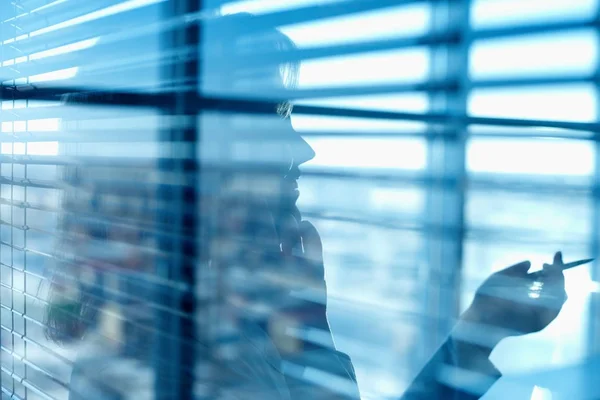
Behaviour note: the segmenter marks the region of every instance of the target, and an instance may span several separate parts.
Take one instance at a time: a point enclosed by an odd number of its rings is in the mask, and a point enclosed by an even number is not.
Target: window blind
[[[0,268],[1,382],[3,398],[62,399],[86,389],[73,385],[73,373],[100,375],[121,398],[215,398],[217,393],[240,390],[224,378],[222,359],[236,359],[237,331],[224,310],[238,292],[260,287],[270,278],[236,265],[221,269],[208,259],[205,238],[216,236],[215,225],[228,207],[206,201],[225,179],[242,171],[255,179],[286,160],[290,138],[278,130],[292,104],[290,124],[315,151],[315,157],[301,166],[299,212],[316,226],[323,240],[328,316],[336,347],[351,357],[363,399],[399,397],[470,302],[478,285],[493,271],[526,258],[542,265],[559,248],[571,259],[598,256],[597,154],[598,8],[597,1],[428,0],[253,1],[195,0],[15,0],[0,4]],[[595,265],[567,272],[568,302],[558,319],[538,337],[520,339],[511,351],[498,351],[494,359],[506,371],[565,366],[594,354],[597,348],[596,308],[590,300],[598,289]],[[299,379],[343,395],[345,386],[302,358],[289,366]],[[293,317],[282,324],[291,346],[323,345],[323,332]],[[48,320],[49,308],[66,320],[77,313],[99,337],[70,338]],[[271,48],[275,27],[292,40]],[[256,298],[240,307],[257,314],[264,305]],[[94,345],[104,339],[115,345],[99,351]],[[243,196],[262,187],[240,185]],[[99,363],[110,366],[111,374],[98,374]],[[272,70],[280,71],[281,82],[272,83]],[[283,289],[289,285],[282,272],[277,281]],[[311,297],[299,290],[296,299]],[[297,83],[289,72],[298,69]]]

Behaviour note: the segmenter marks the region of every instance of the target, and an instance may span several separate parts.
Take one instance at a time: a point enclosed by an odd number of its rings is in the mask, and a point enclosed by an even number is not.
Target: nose
[[[313,149],[298,133],[294,132],[297,137],[291,145],[290,151],[293,158],[294,164],[298,166],[304,163],[309,161],[315,157],[315,153]]]
[[[305,139],[297,132],[293,128],[290,120],[288,119],[286,123],[287,132],[285,132],[288,151],[292,162],[297,166],[309,161],[315,157],[315,153],[313,149]]]

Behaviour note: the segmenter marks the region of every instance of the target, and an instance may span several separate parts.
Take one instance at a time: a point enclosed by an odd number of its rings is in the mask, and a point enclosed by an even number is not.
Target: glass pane
[[[308,139],[318,156],[305,168],[320,167],[340,168],[385,169],[424,169],[426,161],[426,148],[423,139],[367,139],[337,138],[333,139],[321,138]]]
[[[353,135],[375,136],[380,133],[389,136],[394,133],[412,135],[425,132],[427,124],[423,122],[402,120],[370,119],[353,117],[341,117],[304,114],[292,115],[292,122],[295,129],[308,137],[314,132],[321,134],[328,132]],[[392,111],[414,113],[425,113],[429,108],[429,102],[427,96],[423,94],[406,93],[408,94],[392,94],[349,96],[330,98],[298,100],[296,104],[304,105],[354,109],[355,110]]]
[[[429,4],[413,4],[408,6],[390,7],[379,10],[357,13],[351,15],[285,26],[281,30],[294,39],[298,47],[302,48],[315,46],[334,45],[353,42],[360,42],[397,37],[422,35],[426,33],[430,23],[431,8]],[[396,29],[389,29],[392,25]]]
[[[429,72],[428,53],[426,49],[418,49],[398,50],[346,56],[335,56],[318,60],[310,60],[303,62],[300,71],[299,88],[354,86],[364,84],[411,82],[420,82],[427,78]]]
[[[328,286],[328,313],[337,348],[351,356],[360,384],[361,394],[368,398],[385,398],[399,396],[406,388],[412,377],[417,371],[414,361],[419,355],[420,321],[418,317],[423,311],[423,265],[418,262],[423,252],[424,237],[418,234],[359,224],[315,219],[315,223],[322,235],[325,250],[325,261]],[[353,192],[340,192],[338,196],[355,196]]]
[[[540,23],[555,21],[586,19],[595,14],[598,4],[596,0],[529,0],[525,1],[517,0],[477,0],[472,3],[471,20],[472,26],[476,28],[482,28]]]
[[[529,88],[484,89],[472,91],[468,100],[468,109],[470,114],[474,116],[552,120],[554,121],[589,122],[595,121],[597,114],[597,101],[595,95],[595,89],[591,86],[582,84],[570,86],[549,86]]]
[[[598,55],[598,48],[595,32],[586,30],[572,32],[522,36],[480,41],[475,42],[471,49],[470,60],[470,77],[475,80],[494,78],[560,76],[564,75],[573,76],[584,76],[591,75],[596,67]]]
[[[273,0],[239,0],[237,1],[230,1],[221,7],[222,13],[226,15],[242,12],[250,12],[257,15],[289,9],[293,9],[308,6],[320,4],[335,3],[342,0],[291,0],[284,2]],[[206,7],[211,7],[223,2],[219,0],[208,0]]]
[[[467,169],[473,173],[519,174],[528,175],[542,175],[556,178],[566,176],[590,176],[594,174],[595,162],[595,147],[591,142],[562,139],[533,139],[521,138],[517,139],[489,138],[470,139],[467,146]]]

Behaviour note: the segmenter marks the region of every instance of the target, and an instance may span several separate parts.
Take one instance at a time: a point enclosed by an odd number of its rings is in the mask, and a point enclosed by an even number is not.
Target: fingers
[[[559,251],[555,253],[553,261],[553,265],[557,266],[561,266],[565,264],[563,264],[562,256],[562,252],[560,251]]]
[[[317,230],[312,223],[303,220],[300,224],[300,233],[302,240],[303,249],[305,258],[312,262],[319,264],[323,264],[323,247],[321,238]]]
[[[318,281],[322,281],[325,279],[325,275],[323,263],[323,247],[321,238],[317,230],[312,223],[305,221],[301,221],[301,229],[302,241],[304,252],[304,258],[308,262],[306,266],[311,279],[315,279]]]
[[[512,266],[511,266],[499,272],[503,275],[517,277],[524,277],[527,275],[529,268],[530,270],[531,265],[530,261],[523,261]]]
[[[275,253],[279,252],[279,239],[277,233],[275,221],[273,216],[269,209],[268,205],[264,202],[259,202],[254,211],[250,210],[250,221],[251,221],[245,234],[249,236],[247,239],[255,238],[254,242],[258,245],[257,251],[265,251],[269,253]]]
[[[552,264],[544,264],[542,272],[537,274],[536,279],[539,282],[540,288],[538,300],[538,305],[540,309],[539,315],[541,326],[545,327],[547,325],[556,318],[567,298],[565,287],[565,280],[563,272],[564,265],[561,251],[555,253]]]
[[[553,273],[562,272],[564,265],[562,257],[562,252],[558,251],[554,255],[552,264],[546,264],[548,263],[543,264],[543,266],[544,272]]]
[[[282,253],[286,256],[292,256],[293,250],[301,245],[301,237],[300,230],[298,222],[295,217],[291,214],[287,214],[282,217],[280,223],[280,231],[281,249]]]
[[[553,258],[553,262],[550,266],[548,263],[543,265],[543,270],[542,272],[545,279],[543,280],[547,281],[560,284],[564,287],[564,276],[563,271],[564,265],[562,257],[562,252],[558,251],[560,252],[556,252]]]
[[[559,251],[554,254],[552,264],[544,263],[543,266],[544,269],[556,269],[561,270],[565,266],[564,265],[562,257],[562,252]]]
[[[555,305],[560,308],[567,298],[565,287],[565,279],[563,271],[564,265],[561,252],[557,252],[554,256],[553,263],[552,265],[544,264],[542,283],[543,282],[545,286],[544,292],[550,299],[554,299]]]

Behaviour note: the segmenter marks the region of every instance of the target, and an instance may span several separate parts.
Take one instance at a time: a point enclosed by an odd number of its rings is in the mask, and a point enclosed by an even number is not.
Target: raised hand
[[[229,290],[238,307],[248,309],[270,334],[281,353],[298,351],[316,346],[292,335],[301,335],[300,330],[317,329],[321,332],[321,346],[334,347],[326,315],[326,289],[324,277],[322,241],[316,229],[309,221],[299,221],[299,212],[293,212],[276,214],[265,200],[256,199],[242,202],[233,200],[223,204],[224,215],[218,220],[224,221],[218,240],[219,265],[233,274],[225,283],[235,282]]]
[[[323,339],[319,345],[334,348],[326,313],[327,294],[324,276],[322,240],[314,225],[307,221],[298,221],[299,213],[291,213],[276,218],[278,236],[280,243],[280,252],[277,258],[278,262],[270,266],[273,275],[281,280],[281,284],[288,291],[278,300],[277,311],[272,317],[271,326],[277,326],[276,331],[281,332],[291,329],[307,330],[314,329],[319,330]],[[301,348],[306,349],[314,348],[316,344],[303,342]],[[271,217],[263,220],[270,221]]]
[[[488,278],[478,289],[472,304],[462,317],[463,320],[477,323],[489,328],[490,341],[492,345],[505,337],[523,335],[540,331],[550,324],[558,315],[566,299],[565,282],[563,271],[564,265],[561,252],[556,252],[552,264],[544,264],[542,271],[534,273],[527,273],[531,265],[529,261],[522,262],[495,273]]]

